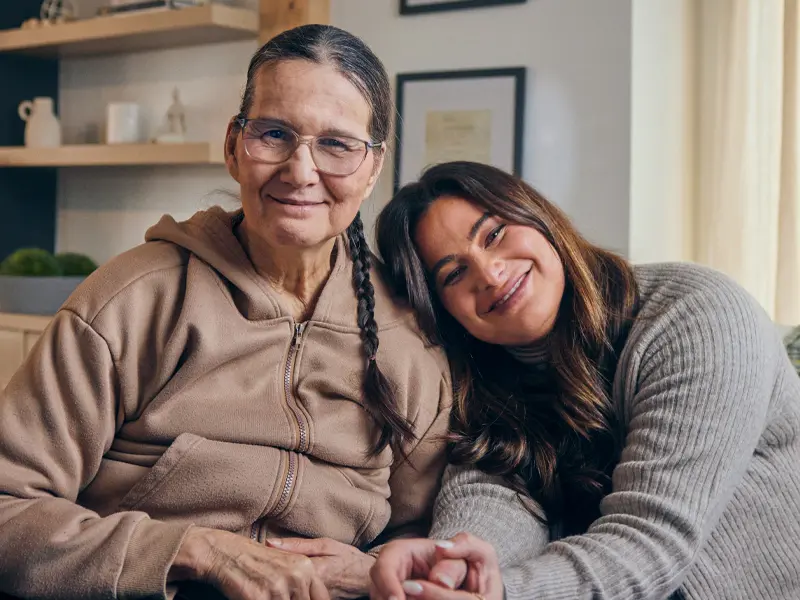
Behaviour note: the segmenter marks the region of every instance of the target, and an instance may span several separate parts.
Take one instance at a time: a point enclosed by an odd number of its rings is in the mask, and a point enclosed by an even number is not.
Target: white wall
[[[392,77],[398,72],[507,66],[528,66],[524,176],[564,209],[591,240],[627,254],[629,226],[631,63],[631,0],[531,0],[523,5],[415,16],[399,17],[396,0],[332,0],[332,22],[362,37],[384,61]],[[179,85],[187,108],[192,140],[222,140],[226,120],[235,113],[253,43],[237,43],[211,47],[173,50],[134,55],[62,61],[61,79],[61,114],[67,140],[80,140],[88,124],[101,121],[107,100],[132,100],[148,104],[151,119],[163,113],[169,103],[172,86]],[[138,242],[147,226],[166,211],[183,218],[201,206],[219,200],[213,190],[234,188],[223,167],[159,168],[61,170],[59,192],[58,249],[84,251],[102,261]],[[368,227],[391,193],[391,171],[389,167],[364,212]]]

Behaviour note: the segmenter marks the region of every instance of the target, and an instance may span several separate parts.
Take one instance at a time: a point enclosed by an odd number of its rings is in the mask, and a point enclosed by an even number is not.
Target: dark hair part
[[[370,107],[371,115],[368,130],[373,141],[386,141],[390,135],[393,110],[389,80],[383,64],[362,40],[346,31],[332,26],[315,24],[302,26],[282,32],[263,45],[253,56],[248,69],[246,86],[241,103],[239,116],[245,117],[252,107],[258,75],[265,68],[288,60],[302,60],[317,64],[332,66],[359,90]],[[379,344],[378,329],[374,314],[374,289],[370,277],[372,258],[364,233],[361,217],[358,213],[346,232],[353,264],[353,282],[358,302],[357,317],[366,364],[363,386],[366,408],[380,429],[372,450],[372,455],[377,455],[388,446],[398,455],[405,456],[404,444],[414,438],[413,428],[408,420],[398,411],[395,391],[376,363]],[[372,152],[383,152],[381,148]]]
[[[611,387],[620,349],[637,309],[638,293],[631,266],[623,259],[586,241],[571,224],[568,218],[524,181],[494,167],[468,162],[452,162],[431,167],[418,182],[403,187],[380,214],[377,227],[378,246],[395,292],[417,312],[419,325],[432,342],[443,345],[452,361],[457,394],[452,435],[451,460],[457,464],[471,463],[488,473],[504,476],[516,489],[539,503],[550,526],[560,525],[564,534],[583,532],[599,515],[599,501],[610,489],[610,472],[618,461],[621,442],[611,403]],[[414,244],[417,227],[431,205],[443,195],[462,198],[509,223],[533,227],[546,237],[559,256],[565,270],[565,289],[554,328],[547,340],[551,359],[550,369],[544,373],[516,365],[505,350],[473,338],[443,307]]]

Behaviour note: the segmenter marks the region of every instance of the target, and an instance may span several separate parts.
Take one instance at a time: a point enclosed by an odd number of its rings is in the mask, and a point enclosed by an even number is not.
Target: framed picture
[[[490,164],[520,176],[522,169],[526,71],[524,67],[505,68],[398,74],[396,86],[396,104],[397,108],[394,191],[403,185],[418,178],[427,165],[456,160],[466,160]]]
[[[528,0],[400,0],[400,14],[403,15],[427,13],[485,7],[525,3]]]

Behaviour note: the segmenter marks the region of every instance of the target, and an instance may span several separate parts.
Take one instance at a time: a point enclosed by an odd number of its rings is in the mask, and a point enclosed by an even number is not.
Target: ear
[[[368,181],[367,187],[364,199],[368,198],[372,192],[377,182],[382,171],[386,154],[386,147],[384,141],[384,145],[379,151],[373,151],[374,161],[371,175]]]
[[[237,146],[237,141],[239,137],[239,126],[232,118],[227,127],[226,136],[224,146],[224,151],[225,163],[229,173],[233,179],[239,182],[239,162],[236,154]]]

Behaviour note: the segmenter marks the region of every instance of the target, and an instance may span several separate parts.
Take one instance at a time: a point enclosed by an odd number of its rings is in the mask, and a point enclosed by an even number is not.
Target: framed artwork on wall
[[[522,168],[526,75],[525,67],[408,73],[398,74],[396,84],[397,121],[394,160],[394,192],[403,185],[418,178],[422,170],[429,165],[456,160],[465,160],[486,163],[520,176]]]
[[[488,7],[494,6],[526,3],[528,0],[400,0],[400,15],[406,15],[428,13],[446,11]]]

